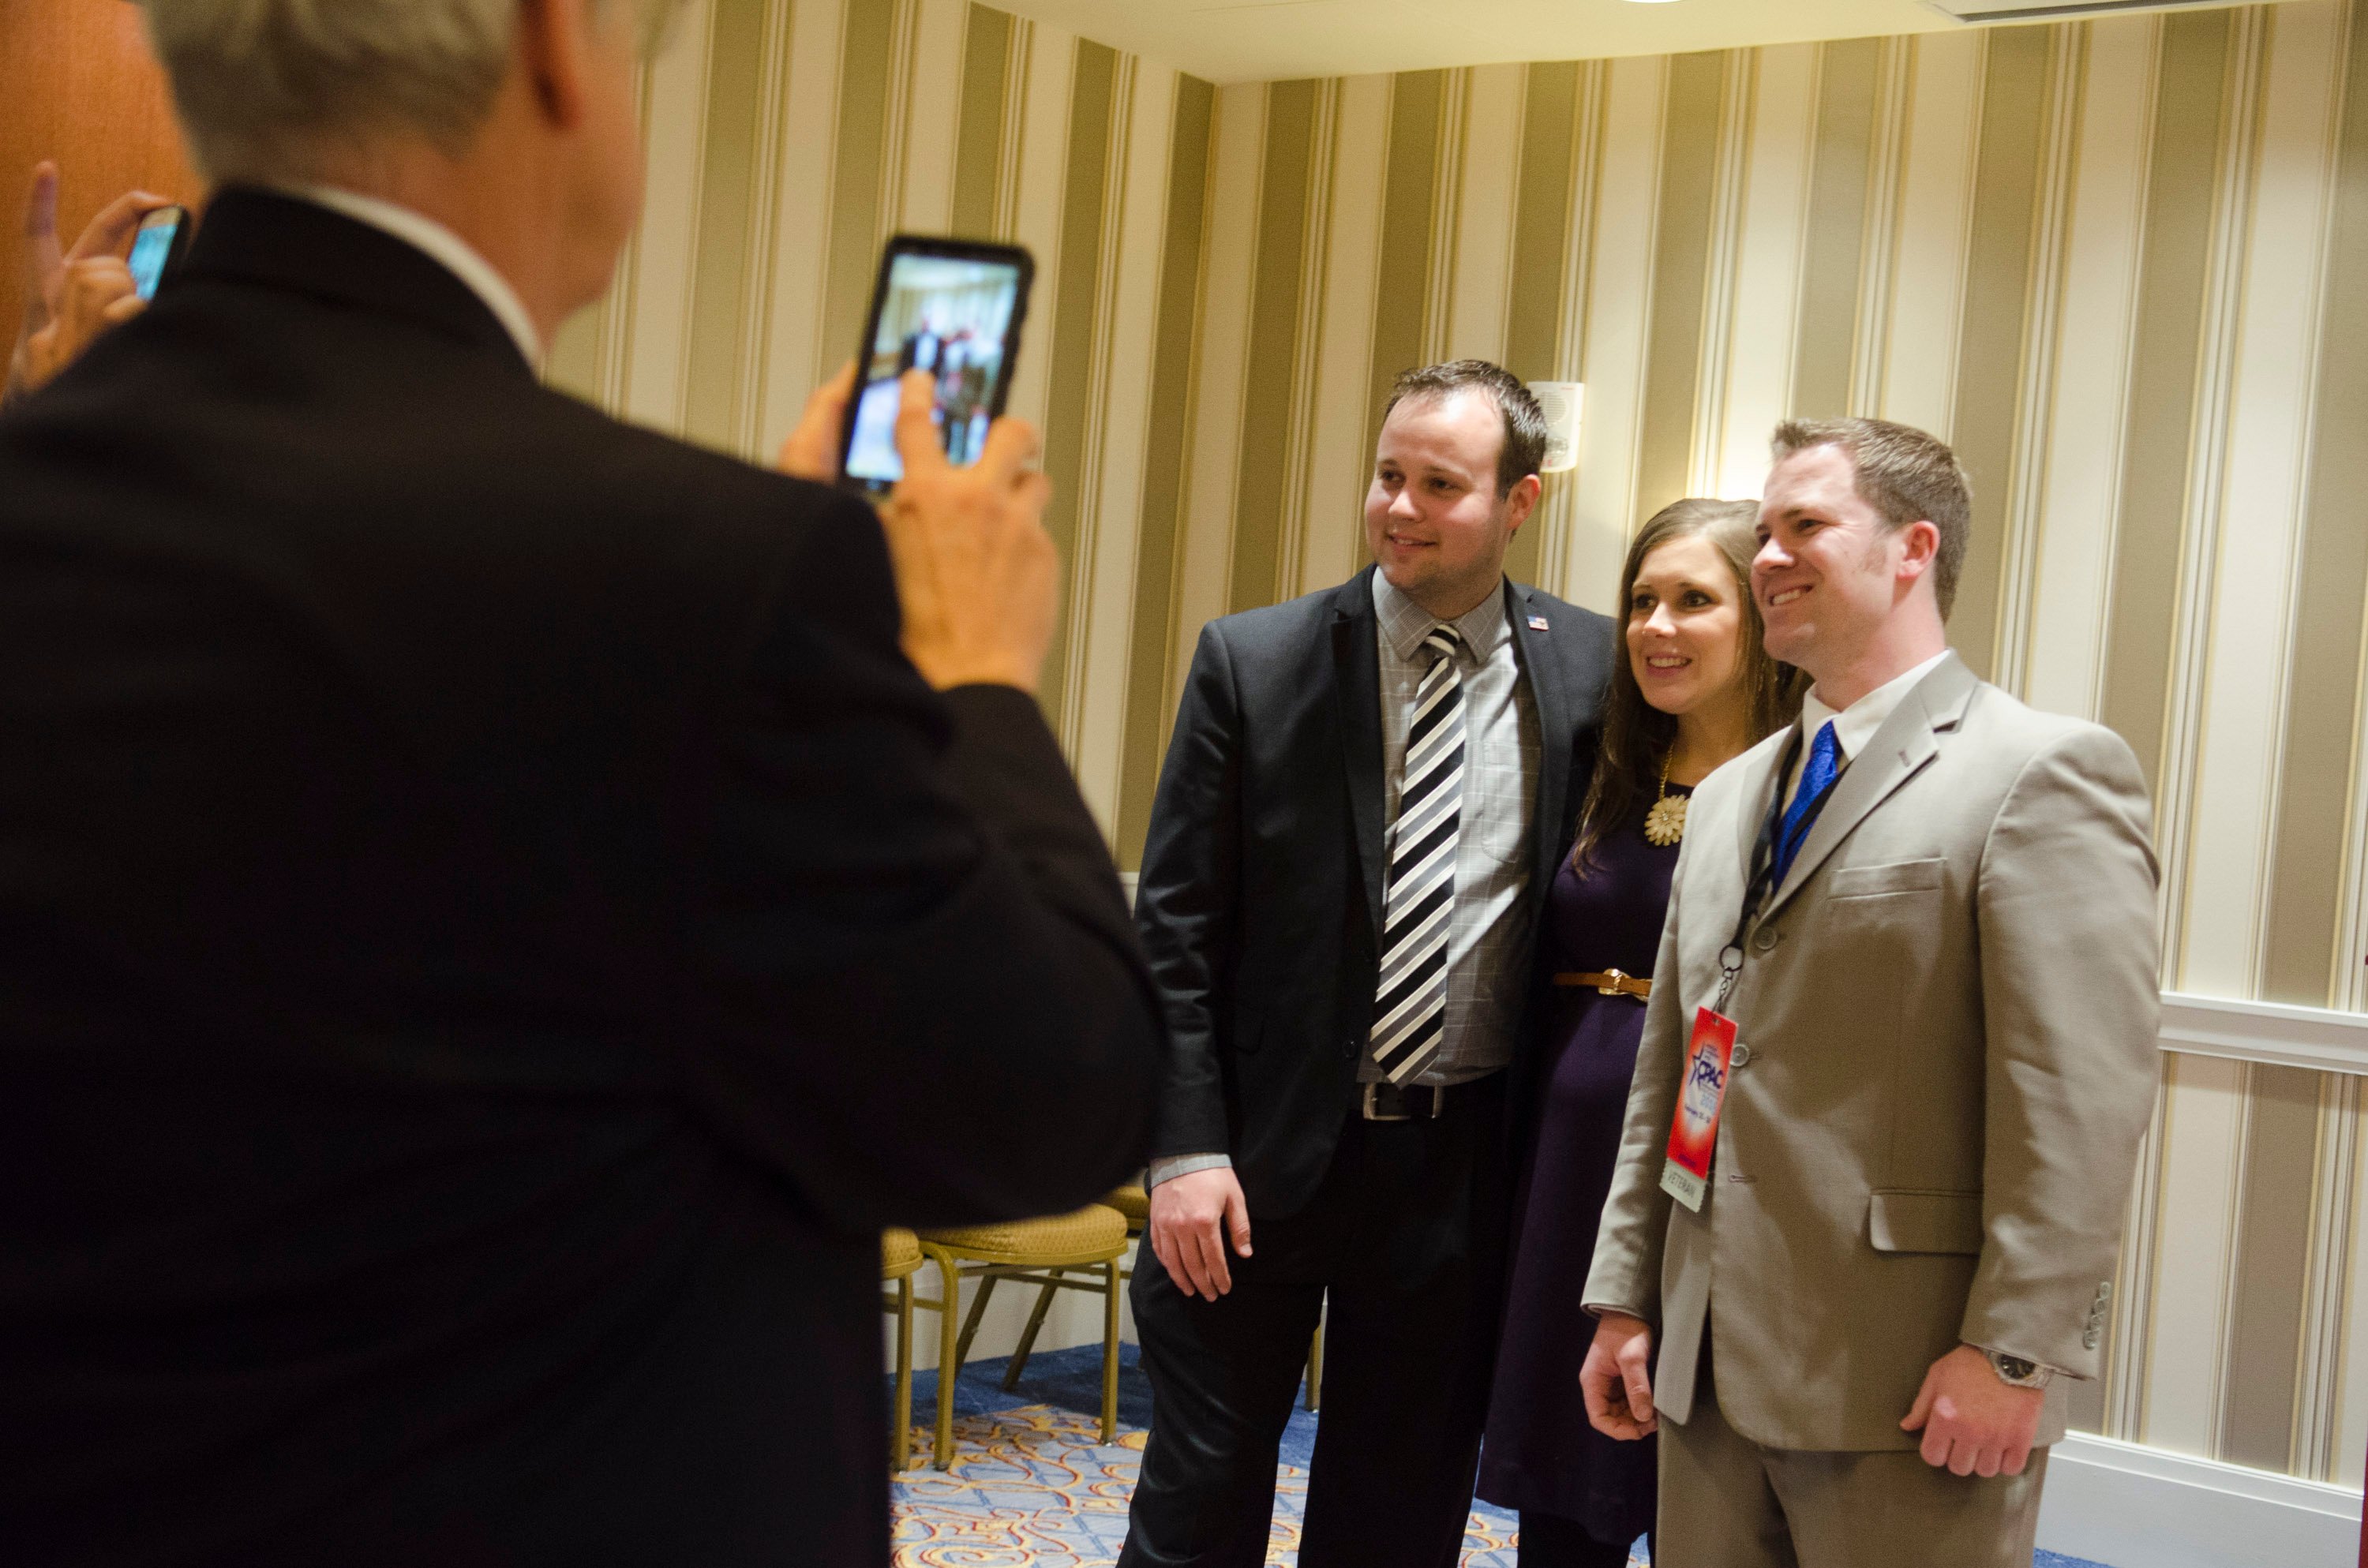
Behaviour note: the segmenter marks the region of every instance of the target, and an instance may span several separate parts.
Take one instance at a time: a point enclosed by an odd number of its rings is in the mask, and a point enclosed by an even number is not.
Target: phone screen
[[[1020,309],[1026,281],[1022,261],[925,254],[899,250],[891,254],[857,394],[844,472],[848,477],[881,488],[902,478],[903,466],[894,440],[902,374],[917,368],[936,381],[935,422],[947,456],[956,466],[975,462],[1003,398],[1015,312]]]
[[[173,250],[176,235],[186,215],[179,208],[159,210],[144,220],[137,232],[128,259],[138,297],[144,301],[153,300]]]

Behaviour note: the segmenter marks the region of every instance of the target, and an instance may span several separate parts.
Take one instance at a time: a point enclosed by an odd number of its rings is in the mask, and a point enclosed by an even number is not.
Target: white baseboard
[[[2072,1434],[2052,1450],[2038,1531],[2039,1548],[2119,1568],[2352,1568],[2360,1560],[2362,1495],[2338,1486],[2295,1479],[2082,1434]]]

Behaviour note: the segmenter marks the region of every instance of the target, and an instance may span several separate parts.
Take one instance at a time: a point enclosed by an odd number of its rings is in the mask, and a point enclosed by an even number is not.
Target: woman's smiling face
[[[1661,712],[1681,715],[1725,693],[1736,680],[1743,663],[1740,641],[1744,621],[1740,588],[1725,558],[1705,535],[1694,534],[1667,540],[1653,549],[1640,564],[1627,607],[1625,639],[1632,670],[1645,700]]]

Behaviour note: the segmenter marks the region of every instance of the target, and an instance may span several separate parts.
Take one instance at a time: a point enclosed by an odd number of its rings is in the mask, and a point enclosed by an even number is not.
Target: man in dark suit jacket
[[[1491,364],[1463,360],[1402,375],[1383,426],[1364,519],[1376,565],[1337,588],[1211,622],[1201,636],[1160,784],[1137,896],[1137,916],[1167,1004],[1170,1041],[1153,1147],[1150,1222],[1132,1288],[1155,1412],[1122,1564],[1251,1565],[1265,1560],[1279,1440],[1328,1289],[1325,1403],[1301,1548],[1303,1568],[1433,1568],[1454,1561],[1470,1500],[1497,1324],[1520,1022],[1530,983],[1531,929],[1577,803],[1613,644],[1608,619],[1503,578],[1504,551],[1538,500],[1546,426],[1522,383]]]
[[[1045,1213],[1084,1202],[1141,1160],[1158,1018],[1113,869],[1028,691],[1049,635],[1055,569],[1025,426],[1004,425],[976,470],[948,470],[910,388],[893,540],[860,502],[621,425],[536,383],[532,345],[605,278],[636,197],[630,7],[525,4],[495,97],[465,152],[383,129],[411,97],[356,105],[370,156],[347,168],[324,153],[302,198],[232,184],[215,200],[184,275],[0,424],[0,1555],[13,1564],[881,1564],[887,1557],[877,1277],[881,1227]],[[204,88],[212,6],[156,3],[156,27],[201,154],[252,177]],[[404,22],[442,1],[413,7],[268,6],[300,69],[308,28]],[[791,444],[800,468],[832,451],[844,379]]]

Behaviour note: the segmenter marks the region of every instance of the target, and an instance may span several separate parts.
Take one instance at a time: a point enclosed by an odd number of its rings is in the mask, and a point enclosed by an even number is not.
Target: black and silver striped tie
[[[1398,815],[1393,833],[1385,889],[1381,971],[1370,1044],[1374,1059],[1391,1083],[1405,1083],[1429,1064],[1443,1044],[1447,968],[1465,753],[1465,723],[1462,678],[1454,656],[1462,642],[1453,628],[1441,624],[1427,633],[1421,647],[1434,658],[1412,701]]]

